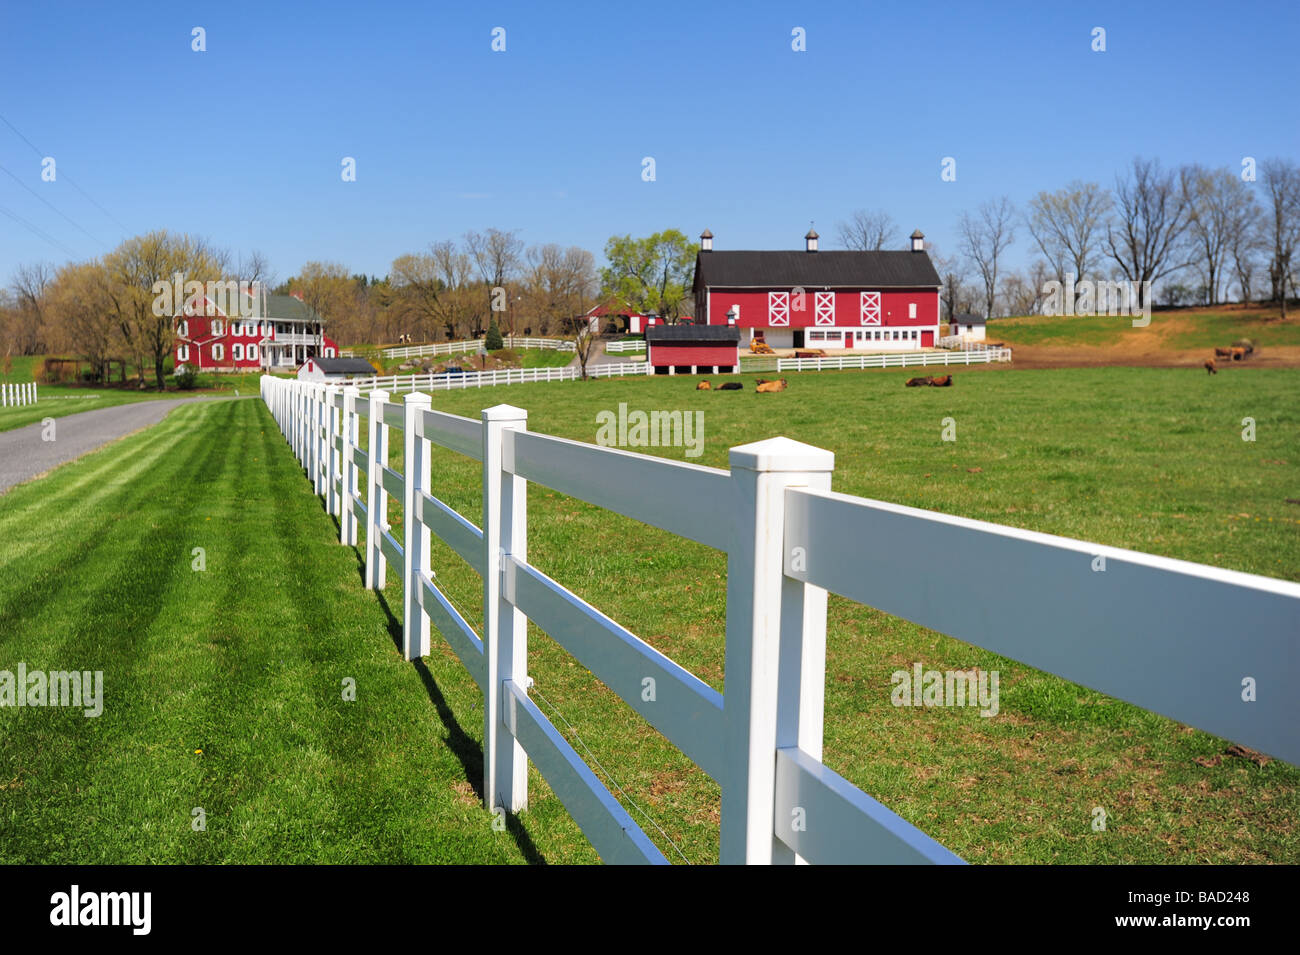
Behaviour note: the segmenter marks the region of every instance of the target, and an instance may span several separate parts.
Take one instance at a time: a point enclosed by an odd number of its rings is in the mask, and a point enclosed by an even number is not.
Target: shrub
[[[494,317],[491,322],[485,338],[485,347],[490,351],[501,350],[504,346],[504,342]]]
[[[197,381],[197,374],[195,370],[187,365],[182,365],[177,370],[175,374],[175,379],[179,390],[189,391],[195,389]]]

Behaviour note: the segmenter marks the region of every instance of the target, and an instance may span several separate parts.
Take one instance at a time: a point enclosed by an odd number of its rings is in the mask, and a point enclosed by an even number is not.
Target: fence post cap
[[[404,396],[403,400],[404,404],[409,405],[418,404],[427,405],[431,405],[431,396],[424,393],[412,392]]]
[[[354,385],[346,385],[342,390],[345,395],[358,395],[361,393],[359,388]]]
[[[527,421],[528,411],[505,403],[481,410],[482,421]]]
[[[369,393],[371,398],[383,402],[388,402],[390,398],[390,393],[384,390],[377,389]]]
[[[731,467],[757,471],[832,471],[834,467],[834,452],[781,436],[730,448],[729,456]]]

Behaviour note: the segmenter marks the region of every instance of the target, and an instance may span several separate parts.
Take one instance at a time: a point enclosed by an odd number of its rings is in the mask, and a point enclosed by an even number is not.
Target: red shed
[[[655,324],[646,328],[645,334],[648,350],[647,360],[656,374],[732,373],[739,370],[739,329],[728,326],[710,326],[689,324],[663,325]]]

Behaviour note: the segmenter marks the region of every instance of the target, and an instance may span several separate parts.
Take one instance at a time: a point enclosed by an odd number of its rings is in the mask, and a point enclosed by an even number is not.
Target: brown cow
[[[704,391],[711,390],[711,384],[708,380],[704,380],[697,384],[696,391]]]
[[[759,380],[756,389],[757,393],[777,393],[786,390],[788,383],[786,379],[783,378],[775,381]]]
[[[1209,374],[1217,374],[1217,366],[1214,358],[1210,358],[1205,361],[1203,365]]]
[[[1214,350],[1215,354],[1214,358],[1231,358],[1232,354],[1232,348],[1222,348],[1216,347]]]
[[[905,383],[905,387],[927,386],[933,384],[933,378],[926,376],[928,377],[919,377],[909,378]]]
[[[1232,361],[1239,361],[1244,360],[1246,353],[1245,349],[1241,347],[1232,347]]]
[[[953,383],[953,375],[944,375],[946,376],[932,378],[930,382],[931,385],[937,387],[942,387],[951,386]]]

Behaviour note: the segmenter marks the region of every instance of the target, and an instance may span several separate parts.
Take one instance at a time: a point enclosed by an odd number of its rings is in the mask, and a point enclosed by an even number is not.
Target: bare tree
[[[1025,220],[1030,233],[1055,272],[1055,278],[1063,284],[1067,281],[1066,272],[1072,270],[1076,281],[1081,280],[1094,263],[1111,202],[1109,193],[1096,184],[1076,180],[1056,192],[1041,192],[1030,201]]]
[[[940,297],[941,311],[945,321],[951,322],[953,315],[961,313],[963,308],[959,301],[964,290],[965,280],[960,257],[955,255],[950,257],[940,254],[935,246],[927,240],[926,249],[941,280]]]
[[[892,217],[884,210],[857,210],[851,214],[849,220],[838,224],[837,231],[839,243],[847,249],[862,251],[878,251],[895,248],[900,245],[900,232]]]
[[[505,231],[490,227],[485,233],[469,231],[464,236],[467,251],[479,271],[482,281],[491,287],[504,287],[507,281],[514,276],[520,264],[524,246],[522,240],[517,237],[517,230]]]
[[[1220,295],[1235,241],[1240,245],[1256,212],[1252,210],[1254,199],[1247,185],[1228,168],[1210,170],[1199,166],[1189,166],[1185,177],[1189,190],[1189,232],[1206,292],[1206,304],[1213,305],[1223,300]]]
[[[11,290],[14,300],[13,310],[14,318],[9,334],[12,346],[21,354],[34,354],[44,351],[47,295],[54,278],[53,268],[44,262],[30,265],[19,265],[11,282]]]
[[[596,294],[597,276],[594,256],[586,250],[576,247],[564,248],[556,244],[530,247],[526,256],[527,266],[524,272],[524,300],[532,313],[537,316],[539,327],[543,334],[581,313],[585,305]]]
[[[1300,167],[1295,162],[1278,158],[1266,160],[1260,166],[1267,195],[1265,227],[1271,254],[1268,270],[1272,285],[1272,299],[1280,303],[1282,320],[1286,319],[1288,284],[1294,291],[1295,277],[1292,273],[1295,249],[1300,238]]]
[[[1174,173],[1161,170],[1158,160],[1144,160],[1139,157],[1133,160],[1130,179],[1117,179],[1115,194],[1116,219],[1107,225],[1106,245],[1108,253],[1129,281],[1141,283],[1136,307],[1145,305],[1149,289],[1160,279],[1185,266],[1179,255],[1181,241],[1189,225],[1187,191]]]
[[[1009,198],[1005,197],[981,204],[976,217],[963,213],[959,226],[964,252],[979,273],[984,286],[984,313],[986,318],[993,317],[997,300],[999,262],[1006,249],[1014,240],[1015,209]]]

